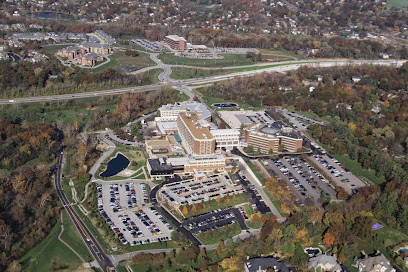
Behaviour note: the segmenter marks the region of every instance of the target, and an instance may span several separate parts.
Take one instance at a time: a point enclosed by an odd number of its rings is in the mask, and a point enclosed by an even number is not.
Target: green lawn
[[[282,56],[286,56],[294,58],[302,58],[302,56],[301,55],[297,55],[291,52],[287,51],[283,49],[258,49],[258,51],[262,54],[264,59],[271,58],[275,59],[274,58],[273,56],[275,55]]]
[[[136,171],[136,173],[141,173],[138,171],[141,171],[141,167],[145,166],[146,164],[146,159],[143,148],[140,148],[116,144],[116,148],[115,152],[110,155],[105,161],[105,163],[107,163],[119,153],[121,153],[125,156],[130,160],[130,165],[129,163],[128,169]],[[105,180],[126,179],[126,177],[115,176],[107,178],[102,178],[99,176],[105,169],[106,167],[107,166],[103,165],[98,169],[97,174],[98,178]]]
[[[193,205],[187,205],[188,209],[188,213],[184,216],[187,218],[196,215],[212,211],[218,209],[226,208],[227,207],[232,206],[232,207],[242,203],[246,202],[246,198],[244,194],[240,193],[241,194],[237,194],[230,196],[228,201],[226,196],[224,197],[219,199],[219,203],[218,204],[217,199],[212,199],[202,203],[206,206],[200,208],[195,211],[192,210]],[[180,206],[180,211],[183,211],[184,206]]]
[[[200,89],[196,89],[195,91],[198,95],[202,97],[203,101],[210,107],[214,110],[219,111],[230,110],[234,111],[238,110],[242,108],[246,110],[260,110],[264,108],[265,107],[258,106],[260,107],[254,107],[244,102],[232,101],[226,101],[221,97],[216,96],[212,96],[207,93],[206,93],[205,89],[201,88]],[[238,104],[238,107],[232,108],[225,108],[221,109],[216,107],[211,106],[215,103],[227,103],[229,102]]]
[[[43,52],[48,55],[51,56],[55,54],[61,49],[65,48],[71,45],[73,45],[76,43],[72,43],[68,44],[60,45],[55,45],[43,46],[42,49]]]
[[[249,228],[258,229],[262,228],[263,224],[263,222],[253,222],[250,220],[251,216],[255,213],[253,209],[250,204],[246,204],[245,203],[244,208],[249,220],[248,220],[245,222],[246,224]]]
[[[247,58],[245,54],[225,54],[221,56],[225,57],[223,59],[209,60],[200,59],[184,58],[175,56],[171,53],[166,53],[168,54],[163,54],[159,55],[159,59],[163,61],[163,62],[167,64],[180,65],[197,66],[206,67],[225,67],[234,66],[249,65],[256,64],[251,59]]]
[[[140,69],[146,67],[155,65],[155,63],[151,60],[149,55],[141,52],[139,52],[139,56],[135,57],[130,56],[126,56],[124,51],[118,51],[107,57],[111,58],[110,59],[110,61],[105,64],[97,68],[91,70],[94,71],[102,71],[109,68],[130,67],[135,67],[136,69]]]
[[[371,171],[362,167],[359,162],[353,160],[348,157],[349,156],[343,155],[339,155],[337,154],[332,156],[335,158],[355,175],[359,178],[363,180],[363,182],[367,183],[367,179],[368,180],[375,184],[381,184],[385,182],[385,181],[384,177],[378,177],[376,176],[374,171]]]
[[[38,245],[27,253],[20,261],[25,271],[35,272],[63,270],[76,270],[83,262],[69,249],[61,242],[58,240],[58,236],[61,230],[60,219],[52,229],[49,235]],[[90,260],[91,258],[90,254],[85,246],[78,236],[72,222],[68,217],[65,211],[63,211],[64,227],[64,231],[62,238],[69,244],[74,247],[81,256],[86,260]]]
[[[408,5],[408,0],[388,0],[387,6],[388,5],[389,7],[406,8]]]
[[[158,69],[154,69],[147,71],[149,72],[145,72],[147,73],[149,77],[149,82],[150,80],[149,84],[155,84],[159,82],[158,76],[163,72],[163,69],[157,68]]]
[[[232,72],[232,70],[223,70],[217,69],[211,70],[197,69],[177,67],[173,67],[172,69],[171,78],[178,80],[194,78],[208,77],[210,76],[223,75],[228,74]]]
[[[94,259],[88,249],[79,235],[72,221],[65,210],[63,210],[62,213],[63,214],[64,230],[63,234],[61,235],[61,239],[65,241],[67,243],[73,248],[74,248],[77,253],[82,256],[82,258],[86,261],[93,261]]]
[[[241,229],[238,223],[234,222],[233,224],[210,231],[203,233],[198,234],[200,235],[195,235],[204,245],[208,245],[217,243],[222,240],[224,241],[237,235],[241,233]]]
[[[246,160],[246,162],[249,167],[254,173],[261,183],[263,185],[265,185],[265,180],[263,176],[259,173],[260,172],[256,170],[256,166],[251,162],[252,161]]]

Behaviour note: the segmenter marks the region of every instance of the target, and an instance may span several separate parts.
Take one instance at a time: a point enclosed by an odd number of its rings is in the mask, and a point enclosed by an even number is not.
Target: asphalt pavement
[[[20,98],[0,99],[0,104],[5,104],[28,103],[76,99],[102,96],[117,95],[127,93],[133,93],[153,90],[157,90],[166,86],[180,87],[191,84],[205,84],[232,79],[238,77],[252,76],[258,74],[266,72],[285,72],[298,69],[300,66],[323,67],[327,67],[366,64],[378,65],[395,66],[399,67],[406,61],[402,60],[321,60],[317,59],[310,61],[291,61],[270,63],[274,65],[281,65],[256,70],[233,73],[227,75],[206,77],[204,78],[181,80],[172,80],[168,81],[170,74],[168,70],[163,72],[160,77],[163,82],[155,84],[117,89],[113,89],[101,91],[87,92],[71,94],[67,94],[44,96],[28,97]],[[171,65],[161,64],[167,69],[171,69]],[[190,93],[187,93],[191,99]]]
[[[71,205],[66,196],[61,183],[62,171],[63,154],[63,150],[57,155],[57,161],[55,167],[54,180],[56,192],[68,214],[74,224],[80,235],[82,239],[88,248],[94,258],[98,263],[102,271],[115,271],[114,265],[109,258],[104,252],[102,248],[82,220],[78,215]]]

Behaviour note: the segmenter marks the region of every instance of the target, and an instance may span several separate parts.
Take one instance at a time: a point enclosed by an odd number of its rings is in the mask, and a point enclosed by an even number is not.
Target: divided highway
[[[285,72],[297,69],[301,66],[307,65],[318,68],[319,67],[327,67],[351,65],[372,64],[372,65],[401,66],[406,60],[322,60],[317,60],[305,61],[292,61],[269,63],[274,67],[265,68],[256,70],[239,72],[221,76],[215,76],[203,78],[183,80],[172,80],[150,85],[108,90],[70,94],[31,97],[8,99],[0,99],[0,104],[6,104],[27,103],[53,101],[75,99],[123,94],[127,93],[148,91],[153,90],[157,90],[165,86],[172,86],[185,92],[184,88],[179,88],[185,85],[195,85],[212,83],[240,77],[252,76],[253,75],[265,72]],[[170,75],[171,71],[167,71],[170,65],[162,65],[166,68],[164,73],[161,76],[163,80]],[[190,96],[191,92],[186,94]]]
[[[116,271],[113,264],[107,255],[106,255],[101,247],[90,231],[88,229],[71,205],[66,196],[61,183],[62,170],[63,154],[63,150],[57,157],[57,161],[55,167],[55,172],[54,181],[57,194],[61,201],[63,206],[64,207],[75,226],[84,242],[95,259],[98,263],[102,271],[111,272]]]

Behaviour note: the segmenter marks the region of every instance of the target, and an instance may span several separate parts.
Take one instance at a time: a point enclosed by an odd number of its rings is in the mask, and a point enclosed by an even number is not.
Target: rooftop
[[[205,126],[204,126],[203,122],[200,122],[200,120],[197,114],[192,112],[183,112],[179,114],[179,118],[181,118],[181,119],[188,128],[189,130],[196,139],[213,139],[213,137],[211,133],[210,132],[209,127]]]
[[[249,271],[250,272],[257,272],[261,266],[261,269],[265,271],[269,269],[271,269],[278,272],[288,272],[292,271],[283,263],[272,257],[259,257],[261,258],[256,258],[250,259],[245,261],[245,264]]]
[[[184,38],[177,35],[169,35],[164,37],[174,41],[186,41]]]
[[[283,136],[284,136],[297,139],[301,139],[301,137],[289,127],[286,126],[284,122],[280,121],[276,121],[267,125],[260,123],[255,123],[245,129],[251,131],[252,133],[256,133],[262,136],[272,137]]]

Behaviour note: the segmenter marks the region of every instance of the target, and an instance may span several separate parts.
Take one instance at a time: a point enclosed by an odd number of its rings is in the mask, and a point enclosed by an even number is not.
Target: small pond
[[[127,168],[130,162],[128,158],[127,158],[123,155],[119,153],[116,157],[112,159],[107,163],[107,167],[105,171],[100,174],[100,176],[105,178],[113,176],[117,174]]]
[[[229,108],[236,107],[239,105],[235,103],[216,103],[212,105],[215,107],[222,108]]]

